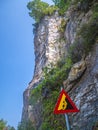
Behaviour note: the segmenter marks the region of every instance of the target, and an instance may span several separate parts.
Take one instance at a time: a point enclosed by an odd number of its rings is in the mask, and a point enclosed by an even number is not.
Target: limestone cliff
[[[60,59],[65,59],[65,61],[70,49],[70,47],[74,45],[73,50],[75,50],[75,52],[73,52],[73,58],[75,54],[77,59],[78,56],[78,60],[74,60],[73,64],[70,70],[69,72],[68,70],[68,75],[64,82],[61,83],[64,85],[64,88],[68,93],[75,103],[80,110],[80,112],[79,113],[69,114],[69,118],[72,130],[90,130],[94,129],[94,126],[97,121],[98,123],[98,67],[98,40],[93,41],[94,43],[92,47],[88,53],[86,55],[84,50],[82,50],[86,48],[82,45],[83,40],[84,40],[79,33],[79,30],[81,33],[81,29],[84,24],[88,25],[93,15],[92,7],[93,7],[95,3],[91,4],[89,9],[84,8],[84,11],[78,3],[77,6],[71,5],[67,11],[66,12],[64,16],[59,16],[58,12],[56,12],[51,16],[46,16],[44,17],[36,28],[34,40],[35,58],[35,67],[34,76],[32,80],[29,84],[23,95],[24,103],[22,116],[22,120],[26,120],[30,119],[34,125],[35,130],[51,130],[51,127],[43,125],[43,128],[41,125],[43,124],[44,120],[43,116],[44,114],[44,110],[42,114],[42,110],[44,109],[44,101],[46,104],[47,99],[49,99],[51,94],[50,93],[50,89],[46,89],[44,85],[43,88],[42,95],[38,95],[39,97],[36,101],[33,96],[33,103],[30,103],[30,101],[31,91],[32,91],[37,88],[38,85],[44,80],[43,69],[48,66],[50,68],[54,67]],[[62,127],[58,126],[58,127],[53,128],[53,130],[60,130],[64,129],[65,125],[64,126],[64,122],[65,121],[59,120],[62,121]],[[74,43],[78,42],[79,43],[79,47],[77,49],[77,44]],[[58,93],[59,95],[60,87],[62,86],[59,86]],[[97,27],[98,29],[98,21],[96,21]],[[58,122],[54,121],[53,123],[54,125]],[[98,31],[96,31],[97,36],[98,35]],[[64,117],[59,117],[62,118]]]

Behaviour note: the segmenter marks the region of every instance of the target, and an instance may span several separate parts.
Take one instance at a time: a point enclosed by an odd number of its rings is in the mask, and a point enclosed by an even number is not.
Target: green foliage
[[[63,85],[62,83],[64,79],[66,79],[68,75],[67,74],[66,72],[69,70],[72,64],[72,62],[70,58],[68,58],[70,57],[66,58],[65,63],[60,66],[59,67],[58,62],[56,67],[55,65],[55,67],[50,69],[50,71],[46,66],[44,73],[45,80],[44,78],[42,85],[43,86],[47,86],[49,89],[54,90],[58,88],[59,90],[59,87]],[[62,63],[62,60],[61,61]]]
[[[84,4],[88,3],[90,6],[91,4],[94,0],[74,0],[74,2],[76,5],[79,1],[81,4],[81,6],[86,5]],[[82,4],[83,4],[83,5],[82,5]]]
[[[98,3],[91,4],[94,5],[91,8],[93,13],[91,17],[91,18],[88,23],[83,24],[79,31],[78,31],[76,39],[74,43],[74,44],[71,45],[69,49],[69,54],[71,58],[73,63],[75,63],[81,60],[81,58],[85,57],[91,50],[93,46],[96,42],[98,39]],[[81,3],[83,2],[84,3],[89,1],[89,7],[90,5],[93,1],[94,0],[83,0],[79,1],[77,0],[77,2],[81,2]]]
[[[54,130],[58,128],[58,130],[64,130],[65,129],[65,125],[64,116],[62,115],[57,115],[53,114],[53,110],[54,108],[59,94],[57,90],[53,91],[52,91],[47,99],[45,99],[42,101],[43,105],[43,109],[42,114],[43,122],[41,126],[41,129],[43,130],[47,130],[45,129],[50,130]]]
[[[98,22],[98,3],[95,3],[93,7],[92,6],[93,14],[92,19],[95,20],[97,20]]]
[[[6,123],[2,118],[0,121],[0,130],[4,130],[2,129],[6,128]]]
[[[36,87],[38,88],[34,88],[33,90],[31,90],[29,101],[29,104],[33,104],[32,105],[36,104],[37,101],[40,100],[41,100],[41,93],[42,87],[43,85],[42,84],[43,82]],[[39,95],[40,95],[40,96],[39,97]],[[40,99],[39,99],[39,98],[40,98]]]
[[[15,130],[15,128],[11,126],[7,126],[7,130]]]
[[[2,119],[0,119],[0,130],[14,130],[16,129],[12,126],[8,125],[9,126],[5,125],[8,123]]]
[[[64,34],[65,29],[67,21],[66,23],[65,19],[62,19],[61,24],[59,28],[59,31]]]
[[[29,119],[28,121],[23,121],[18,124],[18,126],[17,130],[35,130],[35,128],[34,128],[32,123]]]
[[[63,1],[59,0],[52,0],[56,6],[58,6],[60,9],[64,7],[63,6],[66,4],[66,0],[61,0]]]
[[[40,0],[34,0],[31,2],[29,2],[27,6],[28,8],[31,12],[30,11],[29,15],[34,18],[36,22],[39,22],[42,17],[44,16],[44,9],[48,7],[49,5],[47,3],[43,2]]]
[[[27,6],[27,7],[30,11],[29,14],[32,18],[33,16],[33,19],[37,22],[35,23],[39,23],[42,18],[46,15],[51,15],[57,10],[58,10],[60,15],[64,15],[65,12],[68,8],[70,4],[71,0],[54,0],[52,1],[56,4],[55,5],[49,6],[49,4],[40,0],[32,0],[34,1],[30,1]]]
[[[56,6],[57,6],[59,10],[59,14],[62,15],[64,15],[65,12],[68,8],[70,4],[71,0],[52,0]]]
[[[98,128],[98,121],[95,121],[93,124],[93,130],[97,130]]]
[[[81,59],[83,56],[84,53],[85,57],[92,49],[93,45],[95,44],[98,39],[98,2],[96,5],[96,2],[92,8],[93,13],[91,19],[88,23],[83,24],[78,33],[77,32],[77,37],[74,44],[70,46],[69,51],[69,53],[73,63],[75,63],[80,60],[81,60]]]
[[[80,36],[76,38],[78,39],[76,39],[74,44],[70,46],[69,50],[69,54],[71,58],[73,63],[75,63],[79,61],[80,61],[84,54],[85,57],[90,51],[91,51],[93,46],[97,40],[98,38],[98,24],[95,20],[93,21],[88,24],[84,24],[81,28],[78,35]]]
[[[64,15],[64,14],[67,10],[70,5],[71,1],[72,0],[66,0],[66,1],[65,5],[63,2],[61,8],[59,9],[59,13],[60,15]]]
[[[59,8],[56,6],[48,6],[45,10],[45,15],[51,15]]]
[[[54,129],[58,128],[58,130],[64,130],[65,128],[65,124],[64,117],[61,115],[57,115],[53,114],[53,110],[54,108],[59,94],[60,88],[63,84],[62,84],[63,82],[67,77],[68,72],[70,69],[72,65],[72,62],[70,57],[67,57],[66,60],[63,59],[57,63],[57,64],[54,68],[46,67],[43,69],[44,80],[36,87],[38,88],[33,89],[31,92],[30,101],[31,101],[30,103],[34,105],[39,99],[42,105],[42,120],[43,120],[41,125],[40,128],[42,130],[56,130]],[[45,94],[43,91],[43,87],[45,91],[47,88],[48,92],[45,96],[43,96],[43,92]],[[61,65],[60,63],[61,61]],[[39,96],[40,95],[42,96]]]
[[[40,1],[42,0],[34,0],[30,2],[29,2],[27,6],[28,9],[30,10],[29,15],[34,18],[37,23],[40,22],[41,19],[46,15],[51,15],[56,9],[57,11],[57,7],[55,6],[50,6],[45,2]]]
[[[81,59],[84,53],[86,56],[91,50],[92,47],[95,43],[98,37],[98,17],[97,13],[98,9],[97,5],[94,5],[93,10],[93,16],[90,22],[85,24],[80,28],[80,30],[77,35],[77,39],[76,39],[74,44],[72,45],[71,46],[69,50],[69,54],[65,61],[65,59],[64,58],[59,61],[55,67],[45,67],[43,70],[43,74],[44,78],[42,82],[35,88],[32,91],[31,89],[30,104],[33,105],[39,100],[41,102],[42,106],[42,123],[40,127],[41,130],[54,130],[58,128],[58,130],[63,130],[65,129],[65,125],[64,118],[62,115],[55,115],[53,114],[53,110],[54,108],[59,94],[60,88],[63,84],[62,84],[64,80],[66,80],[68,76],[68,72],[69,72],[71,67],[73,63],[75,63]],[[66,25],[66,21],[62,21],[60,29],[61,32],[64,33],[64,29]],[[47,95],[45,96],[43,96],[43,86],[45,91],[46,88],[48,91]],[[60,8],[61,5],[58,6],[56,2],[58,2],[59,1],[55,1],[56,6],[57,6]],[[69,3],[66,0],[66,6],[69,6]],[[46,11],[46,15],[47,14],[50,12]],[[64,11],[63,14],[65,12],[65,8],[64,7]],[[52,13],[48,14],[51,15],[51,14]],[[80,1],[83,2],[82,0]],[[64,2],[63,4],[65,4]]]
[[[82,38],[77,38],[74,43],[75,44],[72,44],[69,48],[69,55],[71,58],[73,63],[75,63],[81,60],[82,57],[86,50],[84,49],[83,40]]]
[[[91,52],[92,47],[95,43],[98,37],[98,19],[94,20],[91,20],[88,24],[84,24],[81,29],[79,33],[83,38],[83,42],[82,45],[83,43],[83,48],[84,48],[86,55],[90,50]]]
[[[90,10],[94,2],[94,0],[74,0],[73,3],[73,4],[77,5],[77,9],[83,12],[88,12],[89,10],[89,8]]]
[[[60,2],[60,0],[52,0],[56,6],[59,6]]]

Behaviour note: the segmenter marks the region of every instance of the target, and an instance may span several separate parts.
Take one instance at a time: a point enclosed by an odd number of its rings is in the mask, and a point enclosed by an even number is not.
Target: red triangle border
[[[54,110],[54,114],[62,114],[66,113],[79,112],[80,111],[76,106],[67,93],[66,93],[64,89],[62,89],[62,92],[61,90],[60,95],[57,102]],[[63,94],[64,94],[69,101],[73,108],[73,109],[62,110],[58,110],[59,105]]]

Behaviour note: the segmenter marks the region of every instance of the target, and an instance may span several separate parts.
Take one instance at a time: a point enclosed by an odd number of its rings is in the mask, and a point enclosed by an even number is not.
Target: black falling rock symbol
[[[68,109],[73,109],[73,107],[69,101],[68,99],[65,99],[67,103],[66,111]]]

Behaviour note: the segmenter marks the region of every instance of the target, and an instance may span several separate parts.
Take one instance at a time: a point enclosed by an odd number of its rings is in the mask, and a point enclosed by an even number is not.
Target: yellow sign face
[[[65,110],[67,107],[66,97],[65,94],[63,94],[59,105],[58,108],[58,110]]]
[[[63,88],[61,92],[60,93],[60,97],[59,95],[58,101],[56,105],[54,110],[54,114],[61,114],[73,112],[79,112],[79,110],[75,105],[74,103],[69,96],[69,94],[68,96],[64,89]]]

